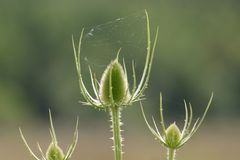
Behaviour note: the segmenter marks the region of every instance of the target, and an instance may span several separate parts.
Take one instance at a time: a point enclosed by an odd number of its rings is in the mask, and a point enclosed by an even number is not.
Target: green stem
[[[113,134],[114,150],[115,160],[122,160],[122,145],[121,141],[122,141],[121,135],[121,131],[120,126],[121,125],[120,118],[121,118],[120,113],[121,112],[119,107],[117,106],[110,108],[111,116],[112,124]]]
[[[168,149],[168,156],[167,160],[175,160],[176,152],[176,150],[174,149]]]

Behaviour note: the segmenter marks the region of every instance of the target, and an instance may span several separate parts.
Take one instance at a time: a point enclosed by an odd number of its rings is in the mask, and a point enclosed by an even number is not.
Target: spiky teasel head
[[[158,34],[158,27],[157,29],[154,41],[153,46],[151,45],[150,28],[150,24],[147,12],[145,12],[146,16],[147,36],[147,54],[145,64],[141,78],[138,85],[137,85],[134,65],[134,61],[132,64],[133,84],[130,92],[129,86],[127,72],[124,61],[123,59],[123,65],[119,64],[118,57],[108,65],[103,74],[100,83],[97,80],[95,74],[93,74],[91,68],[89,67],[90,74],[92,86],[95,95],[95,99],[86,88],[82,78],[81,67],[81,55],[80,57],[81,49],[81,45],[84,29],[82,30],[77,48],[75,45],[75,42],[73,38],[72,39],[75,61],[77,72],[79,80],[79,84],[81,92],[86,102],[81,102],[86,105],[91,105],[99,109],[106,109],[113,106],[126,106],[131,104],[136,101],[138,101],[142,99],[144,95],[142,94],[147,87],[150,75],[152,63],[154,55]],[[119,55],[120,49],[118,53]]]
[[[46,154],[47,160],[62,160],[64,159],[64,155],[62,150],[57,144],[51,143],[49,146],[49,147]]]
[[[130,98],[129,86],[128,84],[127,77],[122,66],[118,61],[118,55],[117,57],[117,58],[108,65],[102,76],[100,83],[99,93],[99,97],[101,101],[104,105],[118,106],[120,105],[128,102]],[[120,50],[119,50],[118,54],[119,54]]]
[[[41,155],[41,159],[37,156],[36,155],[29,146],[20,128],[19,129],[21,137],[25,145],[29,151],[32,157],[36,160],[69,160],[71,157],[75,149],[78,139],[78,117],[73,138],[73,140],[72,144],[70,144],[65,155],[62,150],[58,145],[58,142],[56,136],[55,130],[54,129],[52,119],[51,112],[49,109],[50,127],[50,133],[52,141],[51,142],[46,152],[46,154],[44,154],[38,142],[37,145]]]
[[[175,122],[171,124],[166,130],[166,136],[164,138],[166,142],[166,143],[169,147],[170,148],[176,148],[178,145],[180,141],[181,137],[181,133],[178,127],[175,123]]]
[[[208,111],[213,98],[213,93],[212,93],[206,108],[202,117],[197,119],[195,123],[192,126],[192,107],[190,103],[189,102],[189,106],[187,105],[185,101],[184,100],[185,110],[185,122],[182,130],[181,132],[179,128],[174,121],[166,130],[164,119],[163,116],[162,96],[160,93],[160,121],[163,133],[160,133],[158,129],[154,119],[153,120],[154,128],[150,126],[147,120],[143,110],[142,103],[141,105],[142,113],[145,121],[148,127],[151,132],[160,143],[161,144],[166,148],[175,150],[178,149],[184,145],[193,135],[199,128],[201,125]]]

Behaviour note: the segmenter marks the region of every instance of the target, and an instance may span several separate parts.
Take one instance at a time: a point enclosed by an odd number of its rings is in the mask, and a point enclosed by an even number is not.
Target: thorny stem
[[[110,108],[111,116],[112,125],[113,139],[114,147],[113,145],[114,149],[113,147],[114,150],[115,160],[122,160],[122,145],[121,128],[120,130],[121,122],[120,123],[121,114],[120,116],[121,111],[119,107],[117,106],[115,106]]]
[[[167,157],[168,155],[167,160],[175,160],[176,152],[176,150],[174,149],[170,149],[169,147],[168,151],[167,155],[168,153]]]

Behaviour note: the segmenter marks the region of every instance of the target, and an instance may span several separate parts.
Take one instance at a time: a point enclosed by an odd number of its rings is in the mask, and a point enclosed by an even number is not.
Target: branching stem
[[[117,106],[113,107],[112,106],[110,110],[111,114],[112,126],[113,132],[113,136],[114,150],[115,160],[122,160],[122,145],[121,128],[120,130],[121,123],[120,118],[121,120],[121,114],[120,116],[121,111],[119,107]]]

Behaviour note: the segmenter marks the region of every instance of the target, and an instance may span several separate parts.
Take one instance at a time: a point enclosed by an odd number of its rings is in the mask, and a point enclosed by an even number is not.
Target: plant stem
[[[174,149],[168,149],[168,156],[167,160],[175,160],[176,152],[176,150]]]
[[[122,145],[121,141],[122,143],[121,132],[120,126],[121,124],[120,119],[121,117],[120,112],[121,114],[120,108],[117,106],[110,108],[111,115],[113,134],[114,150],[115,160],[122,160]]]

